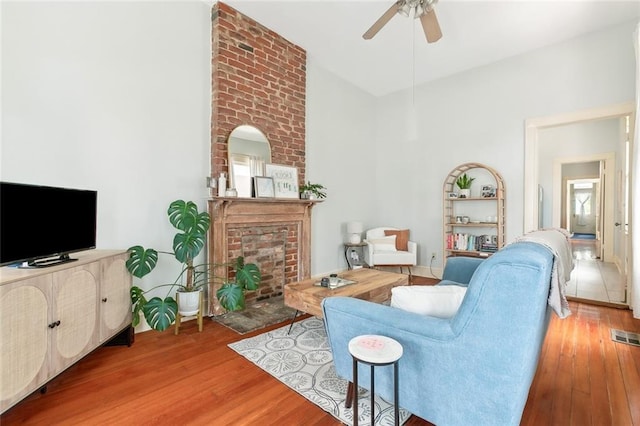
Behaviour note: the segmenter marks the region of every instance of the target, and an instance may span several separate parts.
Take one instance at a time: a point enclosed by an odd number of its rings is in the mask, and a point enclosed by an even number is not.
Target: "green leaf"
[[[182,200],[176,200],[171,203],[168,209],[167,214],[168,214],[170,223],[177,229],[187,232],[194,226],[198,212],[197,206],[193,201],[186,202]]]
[[[238,284],[234,283],[226,283],[215,293],[222,307],[228,311],[232,311],[241,310],[245,308],[245,304],[244,291]]]
[[[147,302],[142,289],[136,286],[132,286],[130,290],[130,294],[132,302],[132,326],[135,327],[140,323],[140,316],[143,307]]]
[[[180,200],[175,200],[170,205],[167,211],[170,223],[177,229],[184,231],[189,228],[194,221],[193,219],[197,213],[197,206],[191,201],[187,202]]]
[[[236,269],[236,282],[241,288],[249,290],[256,290],[260,284],[261,278],[261,273],[257,265],[250,263],[252,264],[246,264],[240,269]]]
[[[243,269],[244,267],[244,257],[242,256],[238,256],[236,259],[235,263],[234,268],[235,271],[239,271]]]
[[[204,247],[206,240],[206,235],[197,235],[181,233],[174,236],[173,244],[173,248],[176,259],[184,263],[188,262],[188,260],[193,259],[197,256]]]
[[[169,296],[163,300],[158,297],[154,297],[145,304],[142,309],[146,320],[150,327],[161,332],[171,326],[175,320],[178,309],[178,305],[175,299]]]
[[[131,274],[138,278],[142,278],[154,269],[158,260],[158,252],[153,249],[145,249],[141,246],[137,245],[129,248],[130,255],[128,260],[126,262],[126,268]]]
[[[210,215],[206,212],[199,213],[196,204],[190,201],[177,200],[172,202],[168,210],[169,222],[176,228],[184,232],[175,235],[173,242],[173,250],[177,260],[184,263],[196,257],[204,247],[206,240],[206,234],[210,226]]]

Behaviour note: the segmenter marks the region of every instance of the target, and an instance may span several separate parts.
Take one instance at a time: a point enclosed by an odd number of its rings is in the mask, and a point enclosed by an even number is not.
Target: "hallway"
[[[624,278],[619,273],[615,264],[606,262],[599,261],[596,257],[598,241],[592,240],[576,240],[572,239],[571,241],[574,259],[575,259],[575,267],[571,275],[571,280],[567,283],[566,294],[568,298],[575,298],[583,300],[592,300],[601,302],[627,305]]]

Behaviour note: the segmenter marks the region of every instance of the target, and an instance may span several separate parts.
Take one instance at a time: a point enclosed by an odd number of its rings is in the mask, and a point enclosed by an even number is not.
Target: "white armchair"
[[[401,230],[397,228],[389,227],[379,227],[371,229],[366,232],[366,238],[364,242],[367,244],[364,251],[365,259],[367,263],[370,267],[399,267],[402,274],[403,267],[407,267],[411,277],[411,266],[417,265],[417,243],[409,240],[409,230]]]

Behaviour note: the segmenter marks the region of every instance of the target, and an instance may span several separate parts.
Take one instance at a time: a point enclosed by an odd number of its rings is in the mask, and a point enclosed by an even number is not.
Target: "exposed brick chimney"
[[[298,182],[305,182],[305,108],[306,86],[306,52],[267,28],[225,4],[218,2],[212,8],[212,92],[211,165],[212,175],[218,176],[220,172],[228,172],[227,154],[227,140],[234,127],[245,124],[259,128],[267,137],[271,146],[272,163],[298,167]],[[263,276],[259,290],[247,294],[247,303],[282,294],[284,284],[309,277],[310,249],[310,211],[313,203],[298,200],[269,202],[263,199],[238,201],[211,200],[208,208],[213,220],[209,241],[210,263],[218,264],[234,260],[239,255],[244,256],[247,262],[258,263]],[[223,312],[214,296],[217,286],[212,286],[209,295],[210,314],[219,314]]]
[[[212,151],[212,174],[217,175],[223,171],[228,171],[227,156],[227,139],[232,130],[239,125],[246,124],[259,128],[269,139],[272,152],[272,163],[298,167],[300,183],[305,181],[305,109],[306,87],[306,51],[222,2],[218,2],[212,8],[212,126],[211,131]]]

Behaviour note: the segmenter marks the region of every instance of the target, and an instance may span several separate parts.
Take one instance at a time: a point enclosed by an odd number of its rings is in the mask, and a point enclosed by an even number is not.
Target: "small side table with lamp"
[[[367,245],[366,243],[362,242],[361,237],[363,230],[363,224],[360,222],[348,222],[347,225],[348,242],[344,242],[345,252],[345,258],[349,270],[362,268],[363,267],[369,267],[364,260],[364,255],[363,250]]]

